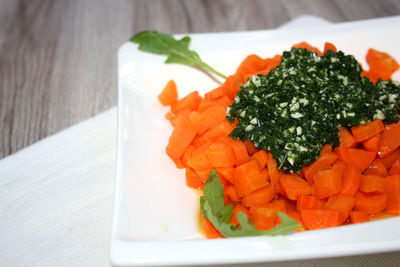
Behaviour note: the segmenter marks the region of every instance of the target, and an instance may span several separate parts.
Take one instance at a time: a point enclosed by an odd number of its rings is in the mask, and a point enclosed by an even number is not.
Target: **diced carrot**
[[[364,211],[368,213],[369,214],[377,214],[381,212],[386,208],[388,200],[388,198],[387,194],[383,193],[370,194],[366,194],[361,192],[358,192],[355,197],[355,208],[353,208],[357,211]]]
[[[392,165],[389,172],[390,175],[395,175],[400,174],[400,159],[399,159],[395,161]]]
[[[189,115],[191,112],[191,111],[187,109],[183,109],[185,110],[182,110],[178,113],[177,113],[175,117],[170,121],[172,126],[175,127],[180,123],[180,120],[184,119],[182,118],[189,119]],[[193,126],[195,127],[194,123]]]
[[[249,207],[257,205],[265,204],[272,200],[274,198],[275,194],[275,188],[272,184],[269,185],[254,192],[242,198],[242,203],[245,207]]]
[[[293,48],[301,48],[306,49],[310,51],[314,51],[316,54],[321,56],[322,55],[321,51],[317,48],[312,46],[306,42],[302,41],[304,42],[302,42],[292,45]]]
[[[202,99],[198,92],[199,91],[194,91],[192,92],[183,98],[177,101],[171,105],[171,112],[174,114],[176,114],[182,110],[187,109],[192,111],[197,110],[198,107]]]
[[[344,172],[342,182],[342,188],[341,186],[340,194],[349,196],[353,197],[357,192],[359,189],[361,181],[361,172],[352,166],[349,166]]]
[[[241,83],[246,82],[240,78],[240,75],[230,75],[232,76],[228,76],[224,83],[223,82],[222,86],[225,91],[226,95],[232,99],[234,99],[236,95],[237,92],[241,90],[240,89],[239,83]]]
[[[311,193],[311,188],[310,186],[304,179],[297,175],[293,174],[284,174],[280,176],[280,181],[282,188],[285,192],[287,196],[290,200],[296,200],[299,195],[310,195]]]
[[[347,147],[354,147],[358,144],[357,143],[354,138],[350,131],[345,127],[343,126],[341,126],[338,133],[340,144],[340,146]]]
[[[225,190],[225,187],[224,190],[229,199],[233,202],[238,202],[240,199],[238,195],[237,194],[235,187],[232,185],[228,185]]]
[[[363,173],[363,174],[368,175],[376,175],[381,177],[385,177],[387,174],[387,170],[384,164],[381,159],[377,158],[375,158],[373,162],[371,164]]]
[[[341,190],[343,171],[337,168],[329,168],[331,169],[323,170],[318,172],[314,175],[315,193],[316,197],[320,199],[322,199],[336,194]]]
[[[167,112],[165,115],[165,118],[170,121],[174,118],[174,116],[171,112]]]
[[[393,72],[394,72],[399,68],[399,64],[388,54],[383,52],[378,51],[374,49],[370,48],[367,53],[366,59],[370,67],[370,72],[374,73],[376,75],[380,78],[384,80],[388,80],[391,76]]]
[[[365,149],[365,150],[377,153],[379,149],[381,143],[382,137],[382,131],[374,136],[362,142],[363,146]]]
[[[229,183],[233,184],[234,182],[234,178],[235,168],[231,167],[225,167],[227,168],[222,167],[220,168],[216,168],[217,173],[221,175],[222,175],[222,177],[229,181]]]
[[[299,195],[296,202],[296,209],[299,211],[303,209],[320,209],[324,207],[325,203],[325,202],[319,199],[312,195],[309,196],[305,195]]]
[[[374,136],[384,130],[384,125],[382,121],[382,120],[377,119],[375,120],[367,123],[363,125],[356,126],[351,128],[352,134],[356,142],[361,142],[366,140]]]
[[[217,107],[221,107],[226,108],[233,103],[233,99],[232,101],[228,96],[224,96],[216,100],[215,101],[212,105],[212,106]]]
[[[206,152],[202,152],[192,157],[187,163],[188,166],[194,169],[197,174],[202,182],[205,183],[208,177],[209,173],[213,168],[213,167],[209,160]]]
[[[326,209],[338,210],[340,213],[340,224],[341,224],[346,220],[349,215],[355,204],[355,199],[352,197],[344,195],[336,195],[328,198],[328,200],[325,206]]]
[[[199,124],[199,133],[202,134],[206,131],[224,121],[225,119],[226,113],[225,111],[226,109],[222,107],[214,107],[212,106],[200,113]]]
[[[234,184],[239,197],[242,197],[248,195],[256,190],[268,185],[268,182],[261,176],[256,175],[260,172],[257,162],[253,161],[249,161],[248,163],[243,164],[239,166],[235,169]]]
[[[186,185],[189,187],[197,189],[200,189],[204,187],[204,183],[200,180],[200,178],[192,168],[188,167],[187,166],[185,175],[186,179]]]
[[[224,237],[222,235],[213,225],[203,214],[201,214],[201,218],[202,224],[205,234],[208,239],[212,239]]]
[[[276,215],[276,211],[271,208],[260,206],[255,206],[251,208],[250,209],[250,213],[254,221],[253,225],[259,230],[268,230],[274,227],[275,225]]]
[[[198,145],[196,141],[198,139],[195,139],[192,144],[195,149],[194,150],[192,153],[192,157],[193,157],[201,153],[206,152],[208,148],[211,144],[212,143],[207,143],[202,145],[196,146]]]
[[[198,138],[198,143],[201,144],[210,143],[215,141],[220,137],[229,135],[233,130],[235,128],[226,120],[225,120],[220,123],[207,131],[202,135]]]
[[[221,97],[225,96],[226,93],[223,87],[221,86],[219,87],[218,87],[205,94],[205,99],[215,100]]]
[[[249,155],[253,155],[255,153],[259,151],[255,148],[255,147],[253,143],[250,141],[246,140],[245,142],[244,140],[244,143],[248,152]]]
[[[306,228],[310,230],[322,229],[326,228],[333,227],[340,225],[341,216],[339,211],[337,210],[319,209],[304,209],[300,211],[300,212],[302,220]]]
[[[341,161],[342,160],[337,160],[332,166],[332,168],[337,168],[339,169],[344,173],[347,168],[347,164]]]
[[[215,100],[205,98],[201,99],[201,100],[197,109],[198,112],[202,112],[211,106],[212,106],[213,103],[215,103]]]
[[[313,179],[313,178],[317,172],[330,168],[332,164],[336,161],[337,157],[336,153],[332,152],[321,152],[319,157],[315,162],[308,166],[303,168],[304,170],[304,174],[306,178],[308,183],[312,183]]]
[[[230,139],[229,144],[230,144],[235,156],[236,162],[236,164],[234,165],[238,166],[245,163],[249,160],[249,156],[245,145],[242,141],[238,140],[231,139],[229,138]]]
[[[281,55],[276,55],[272,58],[267,58],[265,59],[266,65],[264,68],[256,73],[255,74],[267,75],[272,69],[278,66],[281,62]]]
[[[326,54],[328,50],[332,50],[332,52],[336,53],[337,51],[337,49],[335,45],[329,42],[325,42],[324,46],[324,50],[323,54],[325,55]]]
[[[177,89],[177,87],[174,81],[172,80],[170,80],[164,88],[162,92],[158,95],[158,98],[161,104],[165,106],[171,105],[172,104],[176,102],[178,98]]]
[[[385,178],[384,177],[385,187],[385,192],[388,196],[388,203],[386,212],[393,215],[400,215],[400,175],[392,175]]]
[[[400,149],[398,149],[396,150],[390,154],[382,158],[382,161],[385,166],[387,170],[389,170],[396,160],[400,159]]]
[[[365,170],[372,162],[373,161],[375,157],[375,153],[355,148],[348,148],[340,147],[340,146],[335,148],[335,152],[340,160],[341,160],[347,164],[355,167],[361,171]]]
[[[260,169],[264,168],[266,165],[269,157],[266,151],[264,150],[260,150],[252,155],[254,158],[258,163],[260,167]]]
[[[254,54],[251,54],[245,58],[239,66],[237,70],[237,73],[241,73],[243,75],[253,74],[265,68],[267,64],[267,62],[258,56]]]
[[[327,144],[323,146],[320,152],[321,153],[319,154],[324,153],[332,152],[332,148],[333,149],[331,145],[329,144]]]
[[[368,213],[364,211],[354,211],[350,212],[350,219],[351,223],[355,224],[356,223],[360,223],[367,222],[369,221],[368,217]]]
[[[399,139],[400,133],[400,122],[399,122],[388,125],[386,125],[384,130],[383,131],[382,139],[379,150],[378,151],[378,155],[381,159],[382,158],[388,155],[396,150],[400,145],[400,137]]]
[[[239,222],[237,218],[237,213],[242,212],[246,214],[249,219],[249,212],[247,208],[239,204],[235,205],[237,206],[234,206],[233,212],[231,217],[229,221],[230,224],[234,225],[234,226],[239,224]]]
[[[277,163],[275,159],[273,158],[271,153],[269,153],[269,156],[267,162],[267,166],[271,184],[273,184],[275,185],[279,183],[281,172],[277,167]]]
[[[187,118],[183,118],[174,129],[170,138],[169,137],[169,142],[166,148],[166,152],[175,159],[179,159],[183,154],[185,150],[190,144],[193,140],[197,134],[198,130],[193,125]]]
[[[235,163],[235,157],[233,152],[231,148],[228,144],[221,142],[215,142],[210,145],[207,151],[207,155],[210,162],[214,167],[232,167]]]

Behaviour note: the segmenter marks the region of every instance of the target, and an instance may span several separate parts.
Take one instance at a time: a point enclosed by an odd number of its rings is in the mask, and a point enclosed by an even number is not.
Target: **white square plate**
[[[177,84],[180,97],[194,90],[204,93],[218,86],[217,81],[197,69],[180,65],[164,65],[165,57],[140,52],[135,44],[127,42],[121,47],[118,55],[119,73],[119,97],[117,170],[115,200],[111,244],[111,262],[116,265],[161,265],[231,263],[288,260],[349,255],[396,250],[400,250],[400,217],[387,219],[356,225],[345,226],[324,230],[301,232],[286,236],[205,240],[198,228],[199,204],[199,192],[186,187],[184,171],[176,169],[173,163],[166,155],[165,148],[172,128],[164,116],[168,109],[159,104],[157,97],[169,79],[173,79]],[[293,44],[304,40],[321,49],[325,41],[330,41],[346,53],[354,55],[366,67],[364,58],[368,49],[372,47],[390,54],[400,61],[400,17],[388,18],[308,28],[287,29],[262,31],[192,35],[191,49],[197,50],[203,60],[223,73],[232,74],[245,56],[254,53],[264,57],[271,57],[289,49]],[[399,71],[393,78],[399,81]]]

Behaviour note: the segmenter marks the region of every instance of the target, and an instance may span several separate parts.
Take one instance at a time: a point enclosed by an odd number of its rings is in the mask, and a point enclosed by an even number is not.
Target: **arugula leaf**
[[[228,223],[233,211],[232,205],[224,205],[224,197],[223,186],[220,181],[219,177],[215,170],[212,170],[209,175],[204,187],[204,194],[200,199],[200,209],[203,214],[214,226],[220,232],[227,237],[261,236],[285,235],[291,233],[300,226],[297,222],[285,214],[278,211],[277,213],[283,223],[267,231],[259,231],[254,225],[250,224],[246,214],[242,212],[237,213],[237,218],[240,224],[241,229]]]
[[[202,68],[215,74],[225,79],[227,78],[226,76],[212,68],[212,67],[205,63],[195,51],[189,49],[190,37],[186,36],[179,40],[177,40],[171,35],[154,31],[144,31],[138,33],[131,38],[130,41],[139,44],[139,50],[155,54],[166,55],[167,59],[164,63],[179,63]]]

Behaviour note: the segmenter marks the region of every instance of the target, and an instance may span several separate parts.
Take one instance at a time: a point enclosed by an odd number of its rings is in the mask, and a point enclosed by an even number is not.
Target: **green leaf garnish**
[[[240,224],[241,228],[232,225],[228,223],[233,211],[232,205],[224,205],[224,195],[223,186],[220,181],[220,179],[216,171],[212,170],[209,175],[204,187],[204,194],[200,199],[200,209],[203,214],[214,226],[222,234],[226,237],[262,236],[286,235],[291,233],[300,226],[297,222],[285,214],[278,211],[277,214],[280,218],[282,223],[279,225],[267,231],[259,231],[254,225],[250,224],[246,214],[242,212],[237,212],[237,218]]]
[[[190,37],[186,36],[179,40],[177,40],[171,35],[154,31],[145,31],[138,33],[131,38],[130,41],[139,44],[139,50],[146,52],[162,55],[166,55],[167,59],[164,63],[179,63],[202,68],[215,74],[225,79],[227,78],[226,76],[212,68],[212,67],[205,63],[195,51],[189,49]]]

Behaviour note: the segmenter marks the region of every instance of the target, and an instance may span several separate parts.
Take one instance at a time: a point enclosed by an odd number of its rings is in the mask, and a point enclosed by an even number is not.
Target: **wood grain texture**
[[[373,18],[400,14],[400,1],[396,0],[334,0],[306,0],[302,1],[288,0],[281,1],[275,0],[266,1],[260,0],[241,1],[237,0],[185,0],[147,0],[125,1],[90,0],[74,1],[52,0],[0,0],[0,158],[7,156],[41,139],[109,108],[117,104],[117,55],[118,47],[137,31],[152,29],[170,33],[236,31],[273,28],[295,17],[305,14],[317,15],[335,22]]]

